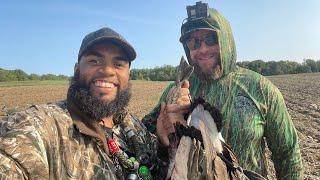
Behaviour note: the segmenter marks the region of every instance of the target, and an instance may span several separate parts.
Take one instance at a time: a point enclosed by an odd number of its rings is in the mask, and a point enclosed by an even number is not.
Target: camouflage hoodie
[[[217,32],[221,58],[222,76],[216,80],[209,80],[203,83],[194,73],[190,79],[190,92],[192,99],[202,96],[208,102],[212,105],[218,107],[223,115],[223,125],[222,134],[226,141],[231,147],[237,156],[242,167],[249,170],[257,172],[265,176],[267,175],[267,163],[265,155],[265,141],[272,153],[271,158],[275,164],[276,175],[278,179],[302,179],[303,169],[297,134],[293,123],[289,115],[282,96],[279,90],[266,78],[255,72],[236,66],[236,50],[231,28],[227,20],[214,9],[209,9],[210,15],[206,22],[208,27]],[[151,112],[143,118],[143,122],[151,132],[155,132],[156,121],[159,111],[159,106],[165,99],[169,90],[174,84],[170,84],[164,92],[157,106]],[[186,46],[184,46],[189,61],[189,52]]]

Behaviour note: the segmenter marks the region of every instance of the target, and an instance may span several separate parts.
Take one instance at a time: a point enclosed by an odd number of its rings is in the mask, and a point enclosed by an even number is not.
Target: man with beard
[[[130,67],[131,63],[136,57],[136,53],[132,46],[121,36],[110,28],[102,28],[85,36],[80,47],[74,75],[69,87],[66,101],[50,104],[32,106],[25,111],[16,113],[6,117],[1,121],[0,130],[0,179],[125,179],[150,178],[152,172],[156,171],[157,159],[155,155],[156,142],[154,136],[148,133],[146,129],[140,121],[129,114],[126,108],[131,97],[131,86],[129,80]]]
[[[223,118],[223,122],[222,135],[227,143],[235,153],[239,160],[241,166],[246,169],[254,171],[267,177],[268,173],[267,168],[266,150],[265,146],[267,145],[272,153],[271,158],[274,163],[277,179],[302,179],[303,171],[302,163],[297,134],[284,102],[283,98],[280,92],[268,79],[257,73],[237,66],[236,63],[236,48],[230,25],[226,19],[216,10],[208,7],[205,3],[197,2],[195,6],[187,6],[188,17],[181,27],[181,36],[180,41],[183,45],[187,57],[190,64],[194,66],[195,72],[189,80],[190,86],[189,88],[192,99],[202,98],[213,106],[215,106],[221,111]],[[159,103],[150,114],[144,117],[143,122],[151,132],[157,133],[163,144],[168,145],[168,136],[172,131],[174,122],[183,120],[179,119],[165,119],[161,109],[160,112],[160,104],[165,101],[167,95],[173,84],[171,84],[165,91],[162,96]],[[180,112],[180,117],[183,117],[183,111]]]

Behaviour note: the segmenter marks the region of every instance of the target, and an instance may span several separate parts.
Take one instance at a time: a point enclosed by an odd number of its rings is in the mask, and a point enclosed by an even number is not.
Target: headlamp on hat
[[[187,6],[188,21],[191,21],[199,19],[206,18],[209,16],[208,9],[208,5],[207,3],[203,3],[200,1],[195,3],[197,4],[192,6]]]
[[[195,4],[196,5],[188,6],[186,7],[188,16],[187,18],[183,20],[181,28],[181,33],[180,42],[184,43],[187,38],[189,37],[190,33],[196,30],[201,29],[209,29],[211,30],[212,28],[208,22],[208,20],[210,17],[209,12],[209,8],[208,3],[203,3],[200,1]]]

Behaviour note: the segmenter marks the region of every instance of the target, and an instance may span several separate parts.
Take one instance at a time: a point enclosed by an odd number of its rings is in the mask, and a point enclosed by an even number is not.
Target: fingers
[[[173,87],[170,89],[168,93],[166,98],[166,102],[169,104],[173,104],[186,105],[191,104],[190,94],[189,87],[189,83],[188,81],[184,81],[181,86],[182,86],[181,88]]]
[[[160,123],[161,123],[163,128],[170,133],[174,132],[174,128],[173,125],[175,122],[174,117],[170,116],[169,112],[170,113],[172,111],[178,111],[179,108],[177,107],[171,108],[173,107],[167,107],[170,105],[166,105],[163,101],[161,104],[161,106],[160,113],[158,118],[159,122]],[[174,110],[171,110],[172,109]]]
[[[175,113],[184,114],[181,112],[188,111],[190,107],[190,104],[183,105],[173,104],[168,104],[166,108],[166,113]]]
[[[180,92],[181,94],[181,96],[187,96],[191,93],[190,92],[188,88],[181,88]]]
[[[168,120],[164,122],[163,120],[163,130],[164,130],[163,134],[159,135],[159,137],[160,141],[164,144],[162,145],[169,146],[170,140],[169,141],[169,136],[170,134],[175,132],[175,129],[173,125],[170,121],[169,122]],[[168,119],[167,117],[166,119]]]
[[[169,140],[168,136],[159,136],[160,142],[165,146],[169,146],[170,143]]]
[[[163,125],[164,128],[167,133],[167,134],[174,133],[175,132],[174,123],[168,120],[165,120],[164,124]]]
[[[183,81],[183,82],[181,86],[181,88],[184,88],[189,89],[190,85],[189,81],[187,80]]]
[[[177,100],[176,104],[180,105],[185,106],[189,105],[190,107],[191,102],[189,89],[185,88],[182,88],[180,92],[180,96]]]
[[[186,107],[184,106],[186,106],[190,107],[191,103],[191,102],[188,96],[186,97],[182,97],[178,99],[176,104],[180,106]]]
[[[156,131],[159,138],[162,144],[166,146],[169,146],[169,140],[168,135],[171,133],[175,132],[175,129],[172,122],[171,122],[169,117],[166,111],[166,105],[165,103],[161,103],[160,112],[157,121],[157,131]]]
[[[174,86],[175,87],[173,87],[168,91],[168,95],[166,96],[171,96],[174,92],[174,94],[179,93],[180,93],[181,96],[188,95],[190,94],[189,90],[190,89],[183,86],[185,85],[182,85],[182,86],[179,91],[178,88]]]

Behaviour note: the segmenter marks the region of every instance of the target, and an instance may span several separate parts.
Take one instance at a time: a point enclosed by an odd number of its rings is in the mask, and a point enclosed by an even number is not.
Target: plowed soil
[[[300,145],[305,172],[304,179],[320,179],[320,73],[312,73],[310,74],[286,75],[268,77],[280,90],[283,95],[290,114],[297,130],[300,141]],[[67,85],[45,84],[47,85],[8,86],[2,85],[0,88],[0,116],[2,116],[6,113],[22,110],[31,105],[32,104],[38,104],[62,100],[66,98]],[[156,104],[162,92],[169,82],[133,81],[133,97],[131,103],[130,101],[129,109],[140,118],[141,118],[151,110]],[[275,178],[274,173],[270,177],[271,179]],[[272,165],[270,168],[273,171]]]

